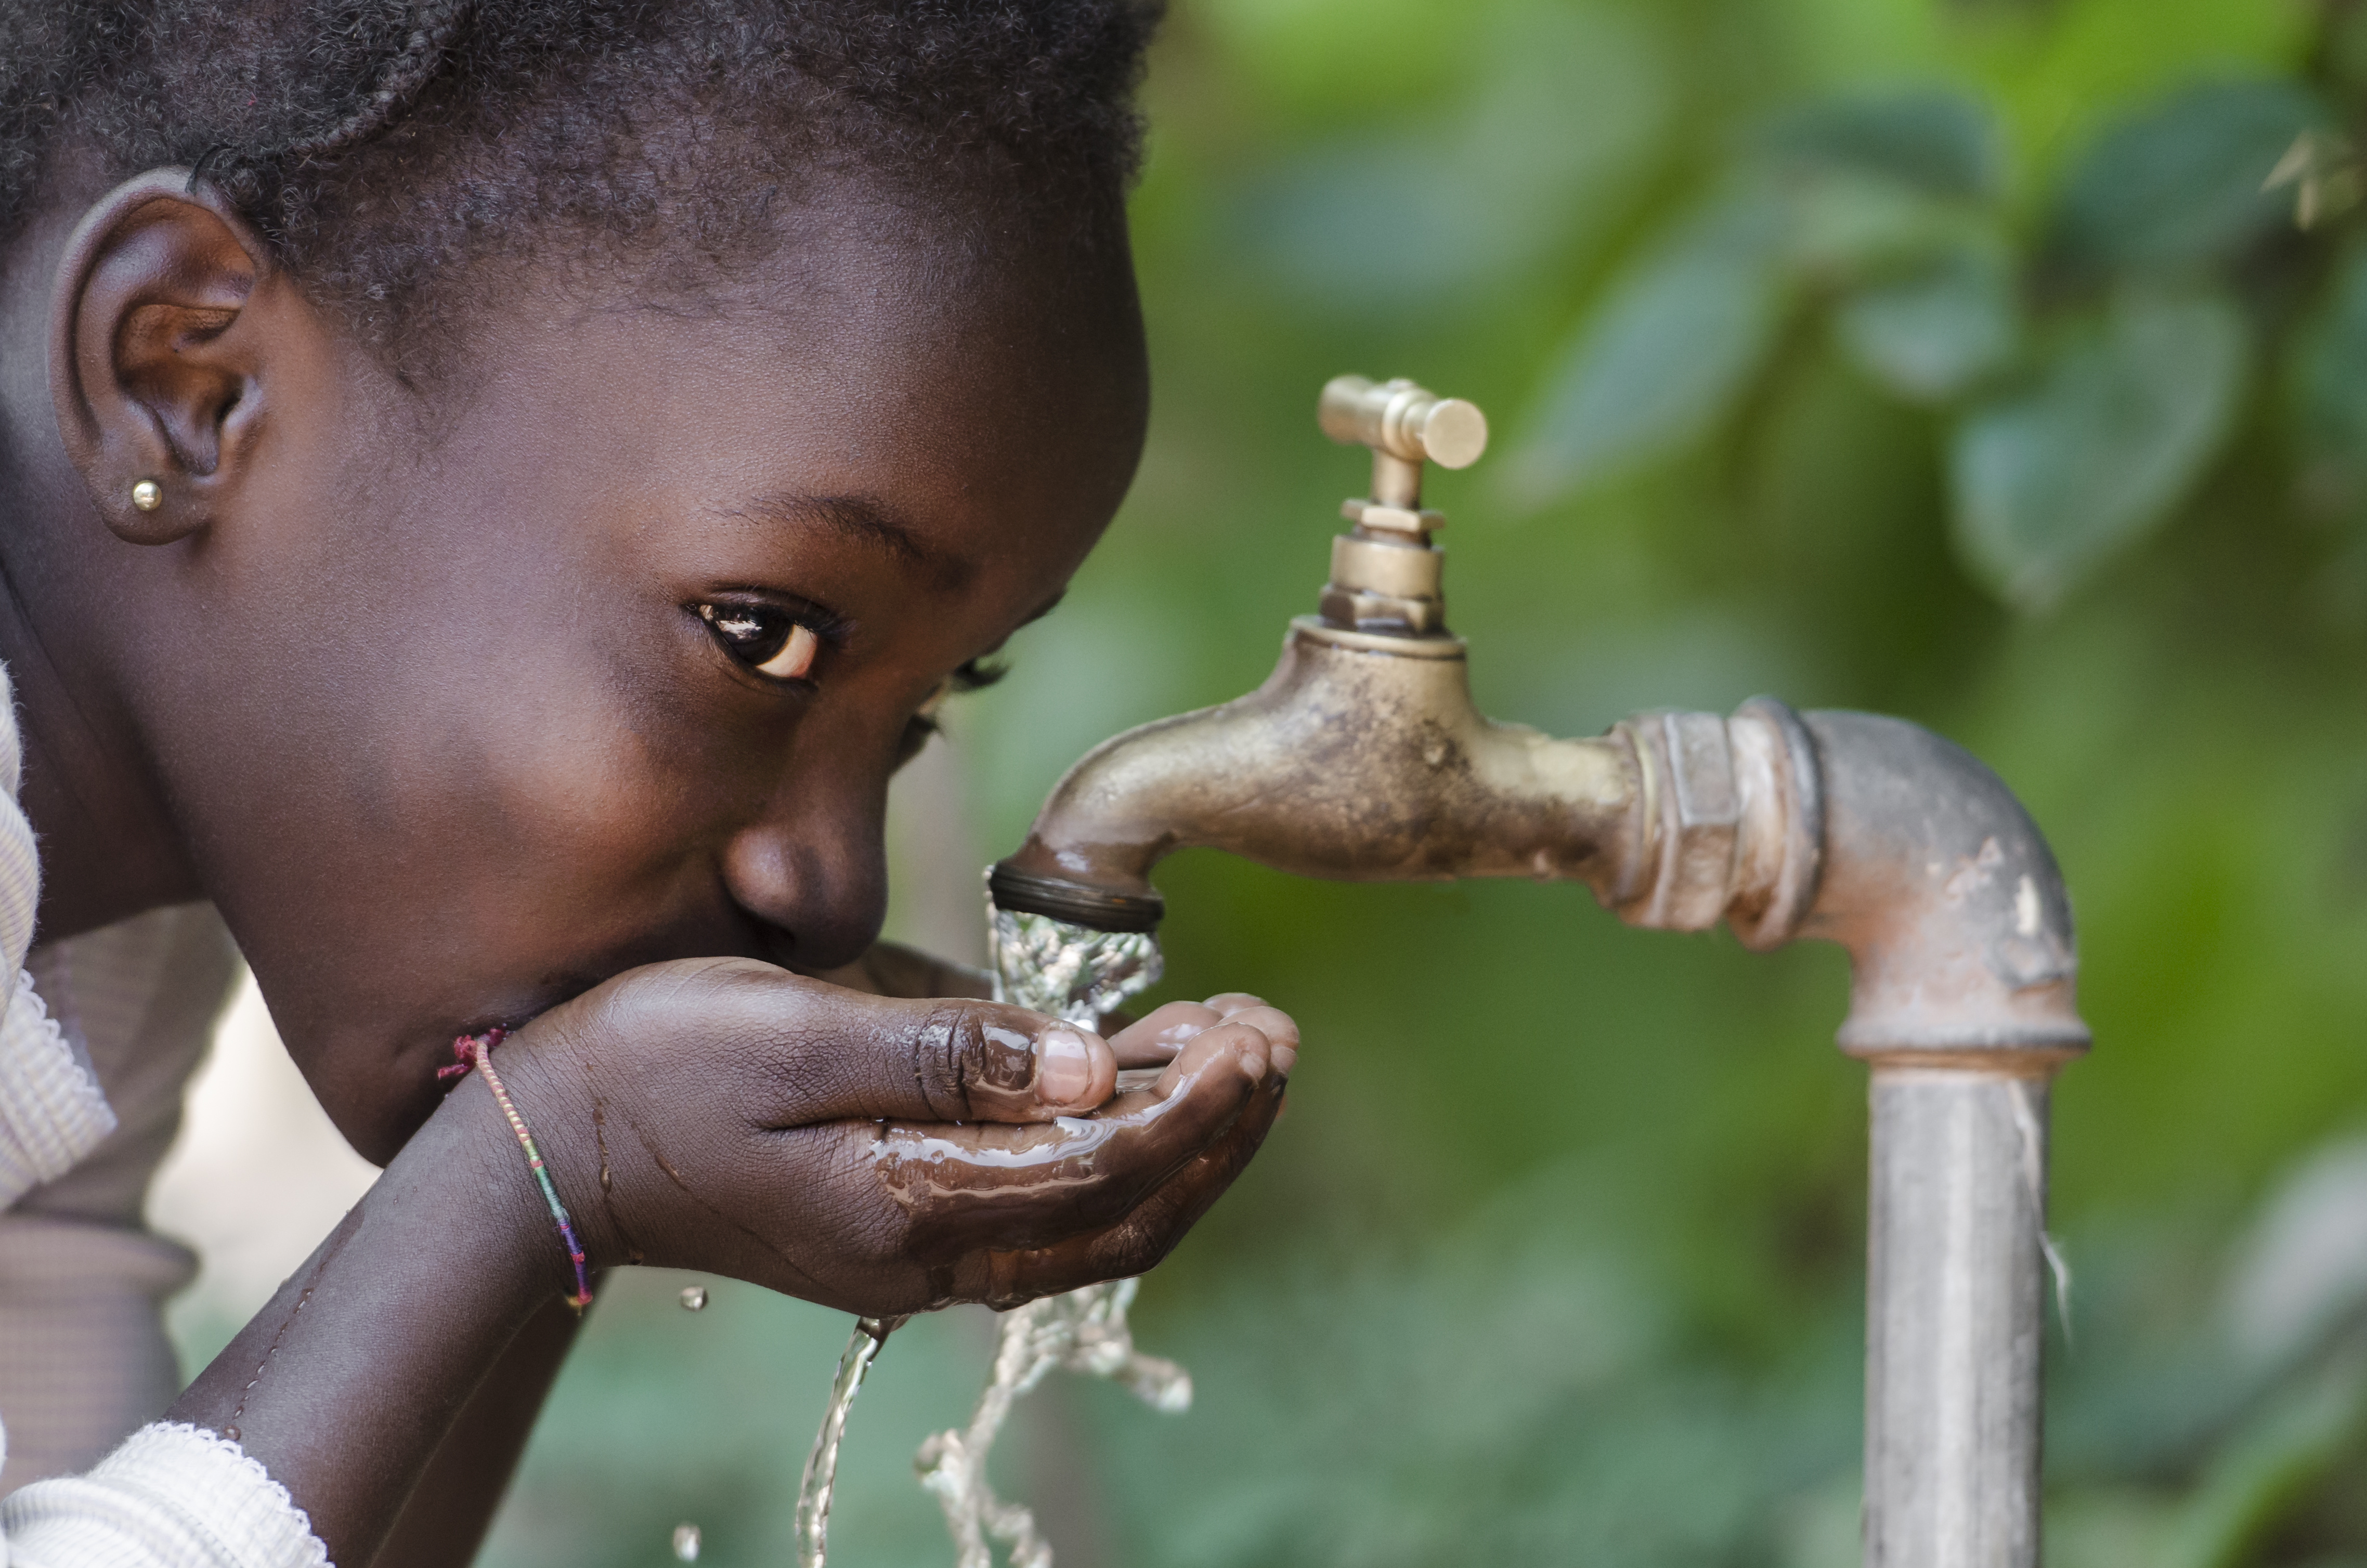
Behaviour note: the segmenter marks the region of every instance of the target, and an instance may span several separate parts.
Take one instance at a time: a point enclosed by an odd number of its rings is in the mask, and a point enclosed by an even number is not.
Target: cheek
[[[640,627],[625,611],[598,636],[588,636],[584,620],[535,629],[512,623],[512,636],[473,656],[450,660],[422,682],[416,730],[400,744],[396,799],[444,803],[446,819],[433,825],[439,856],[460,856],[469,844],[554,897],[561,888],[625,899],[679,879],[683,860],[718,847],[793,736],[786,723],[765,736],[722,725],[683,674],[683,649],[668,645],[664,622]]]
[[[539,602],[511,598],[505,615],[451,595],[441,626],[388,626],[401,616],[383,605],[347,618],[334,642],[274,649],[240,728],[259,741],[210,752],[227,770],[203,791],[210,807],[207,878],[278,939],[349,972],[362,964],[526,976],[572,962],[569,955],[640,943],[697,903],[702,863],[712,907],[713,858],[764,758],[746,744],[719,758],[658,639],[624,613],[570,613],[583,596],[560,593]]]

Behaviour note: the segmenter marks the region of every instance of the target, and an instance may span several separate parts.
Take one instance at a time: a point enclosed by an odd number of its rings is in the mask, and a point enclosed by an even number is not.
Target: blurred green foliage
[[[1651,705],[1727,708],[1752,693],[1906,714],[1996,765],[2048,829],[2074,890],[2096,1049],[2056,1094],[2056,1224],[2078,1273],[2073,1342],[2051,1346],[2050,1561],[2070,1567],[2367,1563],[2367,1168],[2342,1138],[2367,1121],[2367,265],[2349,144],[2367,107],[2367,16],[2351,4],[2211,0],[1180,0],[1149,83],[1153,152],[1134,211],[1158,388],[1150,447],[1134,496],[1059,613],[1017,640],[1012,679],[953,717],[980,860],[1010,847],[1066,762],[1116,728],[1249,690],[1321,582],[1336,506],[1365,471],[1314,431],[1313,394],[1332,373],[1407,374],[1488,408],[1502,438],[1478,469],[1439,478],[1451,611],[1488,711],[1572,735]],[[1141,1337],[1195,1368],[1200,1404],[1171,1421],[1098,1384],[1057,1389],[1009,1460],[1012,1487],[1043,1500],[1066,1566],[1592,1562],[1835,1568],[1854,1561],[1863,1148],[1863,1072],[1830,1046],[1845,988],[1840,954],[1627,931],[1569,886],[1329,886],[1190,854],[1164,868],[1172,994],[1247,987],[1290,1005],[1308,1035],[1290,1112],[1255,1168],[1143,1292]],[[692,1319],[630,1280],[569,1373],[491,1556],[499,1562],[659,1562],[677,1517],[705,1524],[711,1563],[786,1559],[790,1495],[844,1320],[742,1292]],[[957,1416],[984,1366],[981,1314],[948,1314],[892,1341],[853,1427],[834,1560],[846,1567],[946,1560],[908,1461],[921,1431]]]

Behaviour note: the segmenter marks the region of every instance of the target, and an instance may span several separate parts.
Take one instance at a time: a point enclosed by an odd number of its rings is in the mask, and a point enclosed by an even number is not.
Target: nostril
[[[742,833],[729,845],[719,867],[725,892],[744,919],[760,957],[809,973],[842,967],[859,959],[877,939],[886,915],[886,857],[878,824],[831,824],[809,819],[785,833],[776,827]],[[833,826],[838,829],[825,840],[820,829]]]
[[[878,939],[878,923],[828,910],[816,919],[787,926],[742,908],[752,943],[748,955],[812,976],[838,969],[861,960]]]
[[[795,932],[757,917],[751,921],[756,931],[763,959],[786,967],[793,967],[798,945]]]

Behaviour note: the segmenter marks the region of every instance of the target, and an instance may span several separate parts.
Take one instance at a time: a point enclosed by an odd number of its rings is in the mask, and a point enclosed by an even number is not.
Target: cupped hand
[[[712,959],[655,965],[623,975],[511,1034],[495,1059],[537,1137],[594,1263],[647,1262],[720,1272],[862,1314],[886,1316],[969,1300],[1003,1305],[1147,1269],[1165,1255],[1248,1163],[1274,1119],[1299,1042],[1295,1023],[1257,998],[1235,994],[1163,1007],[1109,1038],[1019,1009],[969,998],[899,1000],[866,996],[751,961]]]

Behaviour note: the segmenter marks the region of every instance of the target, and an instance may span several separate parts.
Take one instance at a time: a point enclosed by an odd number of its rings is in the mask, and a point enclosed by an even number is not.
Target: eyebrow
[[[854,542],[866,545],[934,578],[941,586],[953,591],[965,585],[976,572],[975,563],[930,544],[918,530],[889,509],[859,496],[818,496],[787,491],[758,496],[727,514],[788,525],[819,525]]]

